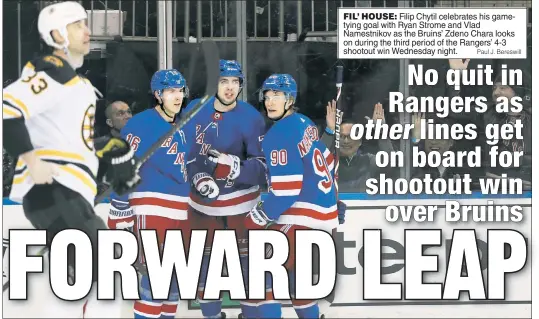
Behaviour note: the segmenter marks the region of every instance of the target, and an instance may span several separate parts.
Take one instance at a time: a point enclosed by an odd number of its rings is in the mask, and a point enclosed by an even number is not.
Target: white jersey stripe
[[[129,195],[129,199],[146,198],[150,197],[151,198],[157,198],[172,201],[187,203],[189,201],[189,197],[185,196],[179,196],[168,194],[156,192],[134,192]]]
[[[164,207],[157,206],[153,205],[135,205],[137,206],[132,206],[134,214],[140,216],[158,216],[167,218],[175,220],[187,220],[187,211],[185,210],[175,209]]]
[[[272,176],[271,178],[271,182],[286,182],[303,181],[303,175],[280,175],[278,176]]]
[[[301,189],[295,189],[279,190],[271,189],[272,193],[277,196],[293,196],[298,195],[301,193]]]

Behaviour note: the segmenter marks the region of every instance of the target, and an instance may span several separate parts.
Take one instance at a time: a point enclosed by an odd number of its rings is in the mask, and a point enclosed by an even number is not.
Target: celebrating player
[[[221,300],[203,300],[203,293],[214,229],[236,229],[242,264],[246,272],[247,260],[247,242],[245,237],[244,218],[260,199],[260,186],[265,184],[265,163],[261,149],[261,143],[265,130],[265,123],[263,117],[252,105],[236,100],[244,84],[244,77],[240,64],[236,61],[220,60],[220,75],[217,93],[210,101],[212,107],[206,107],[193,119],[196,129],[196,140],[189,160],[188,169],[193,187],[189,210],[189,225],[194,229],[207,229],[208,233],[199,289],[200,304],[203,316],[207,318],[217,318],[224,315],[221,311]],[[257,309],[242,302],[242,312],[249,316]],[[197,103],[195,99],[187,108]]]
[[[290,275],[293,288],[295,256],[295,231],[305,229],[318,229],[330,232],[339,224],[336,192],[333,173],[333,158],[326,146],[320,141],[317,128],[311,120],[303,115],[296,113],[294,104],[297,96],[297,86],[293,77],[287,74],[274,74],[265,80],[260,91],[260,99],[264,104],[268,117],[275,123],[265,135],[262,145],[268,168],[269,192],[268,197],[253,208],[245,221],[247,229],[269,229],[278,230],[285,233],[289,240],[290,256],[285,265]],[[319,318],[319,308],[315,300],[291,300],[299,318]],[[280,318],[281,314],[280,306],[267,307],[268,301],[264,301],[258,308],[258,318]]]
[[[190,187],[187,177],[185,161],[188,148],[188,139],[184,130],[180,130],[166,140],[162,145],[141,168],[140,173],[144,180],[128,198],[113,197],[111,201],[111,208],[108,221],[110,228],[123,229],[133,227],[135,217],[137,222],[134,226],[135,234],[142,229],[151,229],[157,231],[159,244],[163,246],[166,229],[181,229],[186,230],[187,211]],[[188,90],[185,79],[179,71],[173,69],[156,71],[151,80],[151,89],[156,100],[156,106],[140,113],[131,118],[121,131],[121,136],[127,139],[137,154],[143,154],[169,130],[176,117],[180,112],[188,94]],[[170,296],[168,301],[153,300],[148,275],[141,272],[141,300],[135,302],[134,309],[134,318],[174,318],[179,300],[178,288],[175,279],[172,283]],[[141,265],[145,259],[141,257]]]
[[[86,24],[87,12],[78,2],[61,2],[45,7],[40,13],[38,19],[38,30],[45,43],[53,49],[53,53],[34,59],[26,64],[19,79],[3,90],[4,147],[13,157],[19,157],[10,198],[17,202],[22,202],[25,216],[35,228],[47,230],[47,243],[48,247],[56,234],[65,229],[78,229],[84,231],[91,240],[93,247],[97,247],[97,229],[108,229],[102,219],[95,214],[93,206],[97,189],[95,180],[98,167],[98,156],[109,162],[108,178],[114,190],[121,194],[130,191],[141,180],[135,169],[134,153],[124,140],[112,137],[99,145],[94,145],[94,120],[96,100],[96,90],[90,82],[76,73],[76,69],[82,66],[84,58],[90,51],[90,33]],[[121,304],[99,301],[90,303],[85,307],[90,317],[105,311],[110,317],[121,317]],[[93,250],[94,281],[97,279],[97,250]],[[49,305],[52,317],[62,311]],[[72,269],[75,256],[71,252],[67,257]]]

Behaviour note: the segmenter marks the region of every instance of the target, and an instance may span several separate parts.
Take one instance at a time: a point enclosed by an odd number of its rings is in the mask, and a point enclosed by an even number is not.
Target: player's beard
[[[218,101],[219,101],[222,106],[227,107],[233,105],[237,100],[238,94],[235,95],[233,99],[232,97],[229,102],[224,99],[218,94],[216,94],[216,97]]]

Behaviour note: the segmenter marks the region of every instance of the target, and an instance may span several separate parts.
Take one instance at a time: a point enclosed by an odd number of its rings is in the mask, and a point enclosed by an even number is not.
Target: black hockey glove
[[[123,195],[128,193],[135,189],[140,184],[141,180],[136,167],[137,162],[134,155],[134,151],[126,141],[122,139],[114,137],[101,142],[96,142],[96,155],[108,164],[108,169],[106,173],[106,179],[111,185],[115,193],[119,195]]]

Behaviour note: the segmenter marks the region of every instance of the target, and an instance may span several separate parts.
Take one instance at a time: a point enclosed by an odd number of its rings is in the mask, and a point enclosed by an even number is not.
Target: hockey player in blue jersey
[[[134,225],[134,231],[137,236],[140,229],[156,229],[160,246],[164,243],[166,229],[183,229],[187,235],[187,211],[190,188],[186,171],[186,161],[189,143],[193,139],[185,130],[180,130],[166,140],[141,168],[140,173],[144,181],[127,197],[112,196],[109,218],[109,227],[113,229],[125,229]],[[176,70],[158,70],[153,76],[151,82],[151,89],[156,100],[156,106],[132,117],[121,131],[121,135],[129,142],[137,155],[142,154],[164,134],[169,130],[171,124],[180,112],[188,94],[188,89],[184,78],[181,73]],[[179,297],[176,282],[173,278],[169,301],[151,300],[150,284],[147,276],[141,273],[141,300],[135,301],[134,310],[134,318],[175,318]],[[142,251],[139,255],[144,264]]]
[[[308,117],[295,112],[295,102],[297,94],[297,86],[293,77],[287,74],[274,74],[265,80],[260,91],[260,99],[264,104],[268,117],[275,123],[266,133],[262,145],[268,168],[269,192],[267,198],[255,206],[245,220],[247,229],[270,229],[284,232],[289,239],[290,256],[285,265],[289,272],[292,288],[294,282],[295,248],[295,231],[305,229],[319,229],[331,233],[339,224],[339,214],[333,172],[333,155],[319,139],[318,129]],[[320,316],[318,304],[315,300],[291,300],[299,318],[316,318]],[[258,309],[258,318],[281,318],[280,307],[265,308],[264,305],[269,301],[263,301]]]
[[[210,100],[209,105],[200,111],[192,120],[195,126],[196,134],[188,165],[188,170],[193,187],[189,210],[189,224],[192,229],[208,229],[206,246],[199,286],[199,300],[202,313],[205,318],[219,318],[225,314],[221,312],[221,300],[204,300],[203,292],[214,230],[225,229],[236,229],[242,265],[247,270],[247,244],[244,223],[245,216],[260,201],[260,186],[265,184],[265,163],[261,148],[261,143],[265,130],[264,118],[256,108],[245,102],[236,100],[244,84],[244,76],[240,65],[237,61],[221,60],[217,95]],[[241,305],[243,313],[250,318],[255,316],[256,308],[243,301]],[[194,99],[185,111],[198,102]]]

